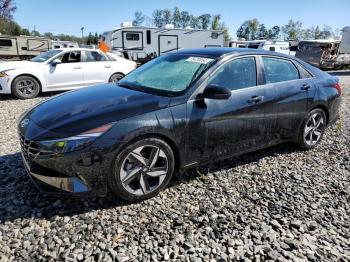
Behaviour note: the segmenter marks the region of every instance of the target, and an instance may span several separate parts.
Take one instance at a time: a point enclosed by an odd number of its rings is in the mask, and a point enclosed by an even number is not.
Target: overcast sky
[[[81,35],[80,27],[85,26],[85,32],[96,32],[100,33],[119,26],[122,21],[132,21],[135,11],[141,11],[150,17],[155,9],[161,9],[168,8],[172,10],[174,6],[178,6],[181,11],[185,10],[195,15],[199,15],[205,13],[222,15],[222,19],[230,29],[230,33],[232,37],[236,37],[236,31],[242,22],[248,19],[256,18],[262,23],[269,27],[276,25],[283,26],[289,19],[300,20],[303,24],[303,26],[308,27],[327,24],[334,29],[340,29],[350,24],[350,0],[335,0],[331,1],[323,0],[299,0],[287,1],[267,0],[263,1],[259,0],[240,1],[226,0],[215,0],[217,1],[202,0],[198,1],[194,0],[130,0],[126,1],[108,0],[98,1],[76,0],[61,0],[57,1],[45,0],[15,0],[18,8],[14,16],[16,21],[23,27],[32,30],[35,26],[38,31],[42,33],[47,32]]]

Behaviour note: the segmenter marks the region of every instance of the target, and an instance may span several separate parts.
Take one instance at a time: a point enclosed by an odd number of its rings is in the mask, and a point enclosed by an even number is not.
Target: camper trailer
[[[6,59],[19,58],[22,60],[28,60],[35,56],[36,56],[43,52],[48,51],[51,47],[51,40],[47,38],[40,37],[24,36],[10,36],[0,35],[0,59]]]
[[[58,39],[54,40],[52,40],[52,48],[54,49],[71,48],[79,48],[79,44],[77,42],[73,41],[62,41]]]
[[[172,25],[167,25],[161,28],[155,27],[147,27],[133,26],[129,23],[122,23],[121,27],[103,33],[102,37],[107,44],[111,47],[112,51],[122,54],[126,58],[135,61],[139,64],[144,63],[155,57],[171,51],[183,48],[217,47],[223,47],[224,44],[223,31],[215,30],[201,30],[188,28],[182,29],[176,28]]]
[[[268,40],[258,40],[246,41],[240,40],[236,40],[234,41],[230,41],[229,45],[230,47],[239,48],[247,48],[260,49],[278,52],[281,53],[293,56],[295,55],[295,48],[292,48],[295,46],[292,41],[288,41]]]
[[[299,42],[298,48],[295,56],[317,67],[324,69],[335,69],[350,68],[350,26],[344,28],[341,40],[307,40]]]

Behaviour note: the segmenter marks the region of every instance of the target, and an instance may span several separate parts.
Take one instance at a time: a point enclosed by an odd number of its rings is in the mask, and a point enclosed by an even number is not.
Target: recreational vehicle
[[[247,48],[260,49],[278,52],[281,53],[293,56],[295,55],[295,48],[292,48],[295,46],[292,41],[288,41],[268,40],[256,40],[248,41],[236,40],[234,41],[230,41],[229,45],[230,47],[239,48]]]
[[[63,41],[56,39],[57,40],[52,40],[52,48],[54,49],[71,48],[79,48],[79,44],[77,42],[73,41]]]
[[[0,35],[0,59],[4,59],[19,58],[22,60],[28,60],[38,55],[43,52],[48,51],[51,47],[51,40],[47,38],[40,37],[26,36],[10,36]]]
[[[299,42],[298,48],[295,56],[317,67],[324,69],[335,69],[350,68],[350,26],[344,28],[341,40],[334,40],[330,39],[326,40],[307,40]]]
[[[125,58],[133,60],[140,64],[144,63],[151,59],[167,52],[184,48],[217,47],[223,47],[224,43],[223,31],[217,30],[203,30],[187,28],[183,29],[176,28],[172,25],[167,25],[161,28],[155,27],[149,27],[133,26],[127,23],[122,23],[121,27],[103,33],[102,37],[106,43],[114,51],[121,53]]]

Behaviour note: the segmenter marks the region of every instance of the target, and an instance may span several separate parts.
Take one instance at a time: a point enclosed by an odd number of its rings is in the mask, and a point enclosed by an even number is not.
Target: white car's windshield
[[[32,62],[44,62],[50,59],[56,55],[62,52],[62,50],[51,50],[46,52],[45,52],[31,59]]]
[[[141,91],[149,92],[162,93],[168,95],[174,95],[184,91],[208,68],[217,60],[212,58],[186,54],[175,54],[170,54],[164,55],[149,62],[135,70],[118,82],[118,85],[137,89]]]

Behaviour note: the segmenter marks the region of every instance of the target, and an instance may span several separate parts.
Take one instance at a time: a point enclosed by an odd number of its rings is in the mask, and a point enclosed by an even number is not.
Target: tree
[[[213,17],[211,28],[213,30],[219,30],[220,26],[220,23],[221,15],[219,14],[215,15]]]
[[[163,20],[163,23],[166,24],[171,24],[172,22],[172,14],[171,10],[168,9],[164,9],[163,12],[162,16]]]
[[[200,27],[200,22],[199,17],[192,15],[191,14],[190,24],[191,28],[195,29],[199,29]]]
[[[260,24],[257,34],[257,38],[260,39],[269,39],[269,33],[265,25],[264,24]]]
[[[31,36],[40,37],[41,35],[39,31],[35,30],[34,29],[31,33]]]
[[[23,29],[22,28],[21,35],[30,36],[30,33],[28,29]]]
[[[163,22],[163,11],[159,9],[156,9],[153,13],[153,22],[155,26],[160,27],[162,26]]]
[[[173,16],[172,14],[173,22],[174,26],[177,28],[181,27],[180,26],[181,20],[181,15],[180,11],[178,7],[174,7]]]
[[[16,10],[17,8],[13,0],[0,0],[0,17],[6,20],[13,20],[13,14]]]
[[[189,12],[185,11],[182,11],[181,13],[181,17],[180,26],[183,28],[187,27],[191,24],[190,23],[191,18]]]
[[[271,39],[278,39],[280,34],[280,27],[278,26],[273,26],[272,28],[268,30],[268,36],[269,34],[268,38]]]
[[[320,34],[321,39],[328,39],[335,36],[334,35],[332,28],[329,26],[325,25],[324,24],[323,29]]]
[[[51,32],[47,32],[43,34],[43,36],[48,38],[53,39],[54,37],[52,33]]]
[[[133,23],[132,21],[133,26],[140,26],[144,23],[145,19],[145,15],[140,11],[136,11],[134,14],[134,18]]]
[[[250,32],[248,24],[248,21],[246,21],[238,28],[240,29],[238,29],[236,34],[238,38],[242,38],[246,40],[250,40]]]
[[[227,44],[231,39],[230,35],[229,34],[229,30],[225,23],[223,22],[222,22],[219,27],[219,30],[222,30],[224,34],[224,42]]]
[[[321,37],[321,32],[319,26],[315,26],[317,27],[313,30],[313,39],[320,39]]]
[[[288,22],[288,24],[282,27],[282,31],[284,35],[284,38],[290,40],[297,40],[300,38],[301,32],[302,23],[299,21],[293,21],[291,18]]]
[[[211,18],[211,15],[209,14],[203,14],[199,16],[199,19],[201,24],[201,28],[205,30],[207,30],[209,27],[210,22]]]
[[[92,45],[94,40],[93,36],[91,32],[89,32],[88,36],[86,41],[87,45]]]
[[[255,18],[251,20],[248,20],[249,29],[250,33],[250,40],[255,40],[257,38],[257,34],[259,27],[259,21]]]

